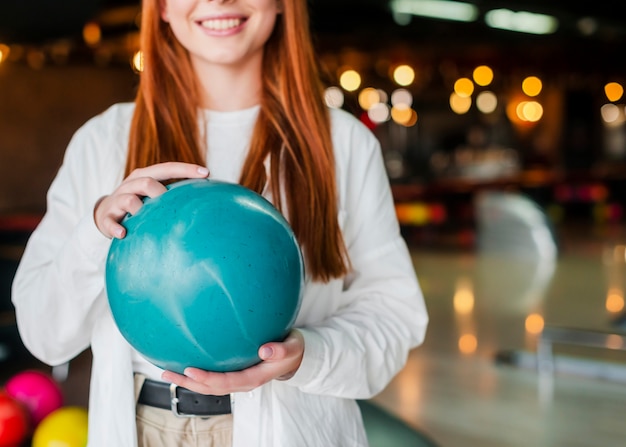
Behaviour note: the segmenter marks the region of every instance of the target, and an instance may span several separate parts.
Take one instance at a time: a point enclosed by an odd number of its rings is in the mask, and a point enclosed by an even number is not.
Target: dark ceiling
[[[394,22],[389,6],[389,0],[309,0],[311,7],[312,25],[321,47],[331,49],[349,46],[366,50],[389,49],[399,45],[432,54],[444,53],[454,56],[472,55],[478,52],[483,57],[497,53],[497,58],[521,57],[539,64],[551,63],[559,69],[559,61],[567,60],[565,69],[571,65],[603,67],[615,71],[626,70],[626,19],[616,2],[606,1],[583,2],[532,0],[520,1],[472,0],[480,9],[479,19],[472,24],[414,17],[409,25],[401,26]],[[55,39],[73,37],[79,39],[84,22],[109,14],[108,28],[103,28],[104,37],[136,30],[132,14],[118,14],[119,19],[110,20],[112,12],[139,8],[139,0],[3,0],[0,9],[0,42],[41,44]],[[486,26],[482,16],[487,11],[496,7],[552,14],[560,20],[558,31],[549,36],[539,36],[492,29]],[[583,18],[594,19],[595,29],[586,35],[580,32],[580,23]]]
[[[415,18],[412,23],[401,30],[393,21],[389,7],[389,0],[310,0],[314,26],[319,32],[350,35],[364,29],[370,30],[369,37],[373,37],[370,28],[375,25],[379,31],[427,37],[432,34],[447,34],[448,39],[460,38],[483,39],[503,37],[490,31],[480,22],[472,24]],[[60,37],[78,32],[84,23],[102,11],[132,5],[139,6],[139,0],[3,0],[0,9],[0,37],[10,40],[26,40],[33,41]],[[577,34],[576,23],[582,17],[597,18],[600,25],[596,38],[623,38],[626,31],[626,19],[615,2],[607,1],[584,2],[528,0],[524,1],[472,0],[479,8],[482,13],[495,8],[508,8],[514,10],[527,10],[555,15],[561,20],[561,26],[557,34],[573,36]],[[523,39],[523,35],[511,35],[506,38]],[[358,35],[366,40],[369,35]]]

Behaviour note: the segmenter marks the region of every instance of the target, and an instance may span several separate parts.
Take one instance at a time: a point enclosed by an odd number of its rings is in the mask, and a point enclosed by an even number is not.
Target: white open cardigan
[[[340,209],[338,218],[354,269],[348,277],[324,284],[308,280],[296,325],[306,337],[303,363],[294,377],[285,382],[273,381],[249,393],[234,394],[234,447],[367,446],[367,439],[355,399],[366,399],[380,392],[404,365],[409,351],[423,342],[428,319],[422,295],[405,242],[401,237],[379,143],[366,127],[346,111],[331,110]],[[133,104],[117,104],[87,122],[75,134],[67,149],[63,163],[48,192],[46,215],[29,240],[14,281],[12,298],[22,339],[33,355],[50,365],[63,364],[91,346],[93,362],[89,404],[89,447],[132,447],[136,445],[133,384],[132,349],[119,332],[110,314],[104,284],[104,267],[110,241],[97,230],[92,217],[94,204],[102,196],[110,193],[122,180]],[[222,113],[207,112],[208,164],[214,178],[236,182],[259,107],[243,111]]]

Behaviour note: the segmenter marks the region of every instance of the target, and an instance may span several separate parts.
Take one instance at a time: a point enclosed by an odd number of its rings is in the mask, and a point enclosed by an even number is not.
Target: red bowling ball
[[[30,433],[31,427],[28,412],[20,403],[4,392],[0,391],[0,447],[16,447],[22,444]]]
[[[38,425],[46,416],[63,405],[63,396],[62,391],[58,383],[49,375],[43,372],[35,370],[27,370],[19,373],[10,378],[5,386],[6,393],[17,401],[21,402],[28,411],[34,425]]]

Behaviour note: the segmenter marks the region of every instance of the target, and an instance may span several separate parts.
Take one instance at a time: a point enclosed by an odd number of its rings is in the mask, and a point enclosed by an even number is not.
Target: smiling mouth
[[[211,19],[200,22],[200,25],[204,28],[209,30],[222,31],[233,29],[238,27],[246,21],[242,18],[229,18],[227,19]]]

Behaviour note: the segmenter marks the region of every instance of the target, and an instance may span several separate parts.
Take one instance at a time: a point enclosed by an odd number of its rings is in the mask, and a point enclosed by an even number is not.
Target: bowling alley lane
[[[431,322],[424,345],[412,352],[405,368],[374,401],[414,426],[428,433],[443,446],[621,446],[626,435],[621,416],[626,398],[626,358],[622,323],[624,275],[624,240],[621,228],[605,229],[598,232],[587,228],[561,228],[561,253],[553,260],[530,259],[509,254],[476,251],[464,253],[413,249],[413,257],[430,313]],[[570,330],[552,344],[553,374],[539,371],[536,354],[539,342],[551,329]]]

